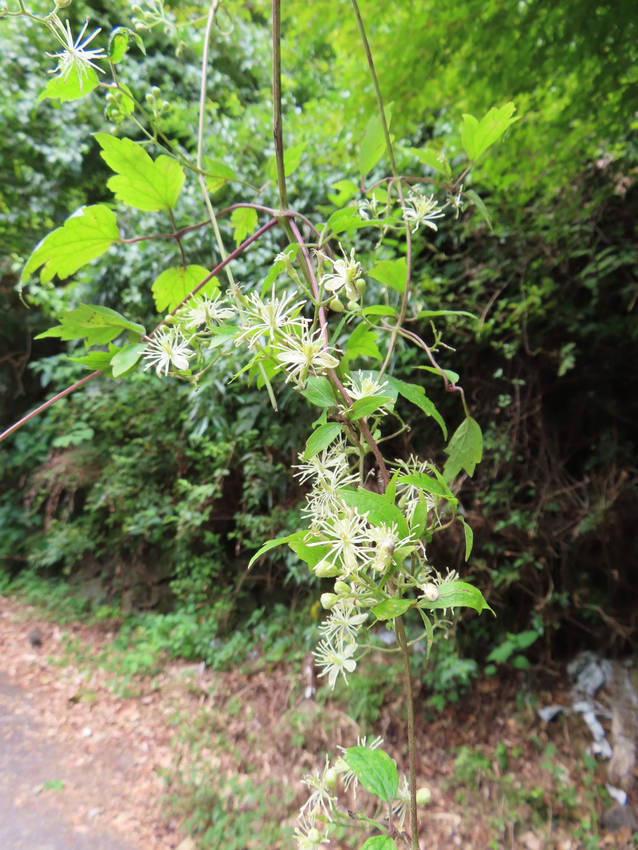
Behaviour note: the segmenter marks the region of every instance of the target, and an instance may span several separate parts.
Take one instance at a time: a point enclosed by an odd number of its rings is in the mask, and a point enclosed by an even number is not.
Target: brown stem
[[[409,763],[410,820],[411,844],[411,850],[419,850],[417,805],[416,800],[416,751],[414,705],[414,692],[412,674],[410,666],[410,654],[402,617],[398,617],[395,621],[395,630],[399,643],[404,663],[406,686],[407,716]]]
[[[288,208],[287,191],[284,166],[284,154],[281,101],[281,5],[280,0],[273,0],[272,5],[272,85],[273,107],[273,131],[280,210],[285,212]]]
[[[34,410],[22,418],[0,434],[0,442],[1,442],[33,418],[51,406],[58,401],[70,394],[102,373],[98,370],[81,379],[70,386],[39,406]]]

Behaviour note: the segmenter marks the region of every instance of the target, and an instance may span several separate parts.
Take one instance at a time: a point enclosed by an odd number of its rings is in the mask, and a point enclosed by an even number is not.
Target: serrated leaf
[[[46,99],[58,100],[62,103],[77,100],[90,94],[99,84],[98,76],[94,68],[88,68],[79,78],[76,71],[72,69],[65,79],[61,76],[55,76],[51,78],[37,99],[37,104]]]
[[[409,609],[415,605],[415,601],[407,599],[386,599],[371,609],[373,614],[380,620],[384,621],[397,618],[406,613]]]
[[[309,460],[332,443],[343,429],[339,423],[331,422],[319,426],[310,436],[307,441],[304,453],[304,460]]]
[[[480,614],[483,610],[487,610],[494,614],[480,590],[466,582],[453,580],[443,582],[437,586],[439,593],[438,599],[434,601],[420,599],[418,604],[419,608],[430,610],[463,607],[471,608]]]
[[[63,225],[50,233],[37,245],[26,264],[22,274],[22,280],[26,281],[31,274],[41,266],[40,278],[43,283],[47,283],[56,275],[61,279],[68,277],[81,267],[102,254],[119,239],[115,214],[105,205],[100,204],[81,208],[65,221]]]
[[[364,418],[370,415],[383,406],[392,405],[393,399],[388,396],[369,396],[356,400],[346,412],[347,418],[352,421]]]
[[[361,515],[367,515],[369,522],[374,525],[386,524],[387,525],[396,524],[402,537],[407,537],[409,533],[407,522],[401,510],[383,494],[375,493],[364,488],[353,489],[343,487],[338,490],[339,495],[348,506],[356,508]]]
[[[395,390],[408,401],[419,408],[424,413],[435,420],[441,429],[445,438],[447,438],[447,429],[444,420],[432,401],[426,396],[424,388],[416,384],[412,384],[395,378],[390,377],[386,379]]]
[[[383,155],[386,149],[386,143],[383,125],[380,115],[374,114],[369,120],[359,147],[358,163],[361,176],[365,177],[372,168],[376,165]],[[390,127],[392,110],[391,105],[386,107],[386,120],[388,127]]]
[[[447,177],[451,176],[451,169],[450,165],[442,151],[438,152],[427,148],[419,149],[412,147],[404,147],[402,150],[416,157],[433,170],[443,174]]]
[[[145,330],[143,326],[130,321],[116,311],[100,305],[80,305],[62,316],[61,324],[38,335],[34,339],[51,338],[59,338],[65,341],[86,338],[87,346],[105,344],[113,340],[125,330],[140,336],[144,334]]]
[[[242,207],[234,210],[231,216],[231,225],[234,231],[234,239],[237,246],[244,240],[246,236],[250,234],[256,229],[258,221],[257,213],[252,207]]]
[[[253,555],[248,564],[248,569],[251,568],[255,561],[272,549],[287,543],[299,533],[297,532],[292,534],[270,540],[263,544],[257,552]]]
[[[464,113],[461,131],[462,144],[470,160],[474,161],[502,136],[509,126],[517,121],[518,117],[512,117],[516,106],[510,102],[499,108],[493,106],[479,122],[474,116]]]
[[[407,279],[407,264],[405,258],[401,258],[394,260],[382,260],[378,262],[369,270],[368,274],[376,280],[394,289],[402,294],[405,290]]]
[[[115,378],[121,377],[134,368],[141,357],[146,347],[144,344],[138,343],[123,346],[111,358],[110,363],[112,370],[112,376]]]
[[[210,274],[207,269],[198,265],[190,265],[185,268],[181,267],[170,268],[161,273],[152,285],[152,292],[157,311],[161,313],[167,310],[172,311]],[[216,278],[212,278],[197,294],[212,296],[219,292],[219,286]]]
[[[398,786],[398,774],[395,762],[387,753],[378,749],[374,750],[361,746],[346,748],[344,759],[363,787],[384,802],[391,803],[397,794]]]
[[[473,475],[476,465],[482,460],[483,441],[481,429],[477,422],[469,417],[462,422],[453,435],[445,451],[449,456],[445,464],[443,475],[448,482],[464,469],[469,476]]]
[[[361,846],[360,850],[398,850],[396,843],[390,836],[384,835],[380,835],[376,836],[373,836],[367,839],[365,843]]]
[[[175,206],[185,180],[183,168],[171,158],[163,155],[154,160],[150,156],[143,145],[126,138],[119,139],[104,133],[96,133],[95,138],[102,149],[101,156],[107,164],[116,174],[107,181],[107,186],[121,202],[136,209],[147,211],[171,210]]]
[[[336,406],[335,396],[330,383],[328,379],[322,376],[311,376],[306,383],[306,388],[301,394],[311,403],[321,408],[328,408]]]
[[[220,160],[205,158],[204,162],[204,166],[206,173],[206,186],[210,193],[216,192],[230,181],[238,179],[234,170]]]
[[[355,329],[350,336],[346,345],[345,355],[343,359],[347,362],[361,356],[371,357],[381,361],[381,353],[376,343],[377,339],[377,332],[368,328],[364,325],[360,323]]]
[[[481,215],[486,222],[490,231],[493,229],[490,217],[487,209],[484,203],[478,194],[474,190],[470,189],[464,193],[472,200]]]

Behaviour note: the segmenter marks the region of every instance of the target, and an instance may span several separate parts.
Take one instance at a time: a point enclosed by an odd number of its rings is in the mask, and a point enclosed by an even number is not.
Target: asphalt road
[[[60,748],[39,737],[37,725],[19,711],[25,695],[0,674],[0,850],[134,850],[106,835],[97,823],[80,824],[80,831],[73,817],[73,802],[65,788]],[[61,786],[59,792],[53,789],[42,792],[43,784],[53,782]]]

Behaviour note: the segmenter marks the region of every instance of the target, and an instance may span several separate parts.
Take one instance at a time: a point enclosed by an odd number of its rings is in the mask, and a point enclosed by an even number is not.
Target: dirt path
[[[118,699],[101,682],[99,673],[84,676],[73,667],[61,667],[54,662],[64,649],[61,629],[25,616],[29,610],[11,600],[0,598],[0,847],[4,850],[89,850],[171,850],[181,844],[176,823],[166,823],[161,816],[162,783],[157,773],[170,762],[170,728],[158,695],[148,694],[134,700]],[[41,648],[30,647],[28,633],[37,624],[44,640]]]

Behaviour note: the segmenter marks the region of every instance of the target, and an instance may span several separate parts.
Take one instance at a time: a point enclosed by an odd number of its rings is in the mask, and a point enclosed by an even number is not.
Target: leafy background
[[[493,231],[471,205],[423,242],[416,261],[417,302],[423,309],[454,308],[478,315],[478,322],[450,319],[444,337],[456,350],[447,365],[461,373],[471,412],[487,437],[484,462],[458,492],[465,515],[475,532],[475,553],[466,567],[462,534],[450,531],[430,548],[433,563],[471,575],[498,615],[468,620],[441,654],[432,690],[464,683],[479,664],[547,662],[591,645],[620,655],[635,646],[638,555],[634,527],[638,509],[636,456],[637,348],[636,160],[638,120],[636,15],[631,3],[456,2],[446,5],[398,0],[363,4],[386,102],[394,103],[392,133],[403,149],[426,144],[457,161],[462,116],[513,100],[521,117],[489,160],[478,163],[466,188],[478,190],[493,222]],[[121,601],[126,610],[180,611],[192,626],[175,652],[205,658],[212,639],[286,608],[315,611],[316,587],[294,557],[276,550],[248,573],[247,560],[264,539],[294,530],[303,495],[290,473],[313,416],[284,391],[277,416],[260,393],[211,370],[197,391],[147,375],[122,383],[100,379],[22,428],[0,452],[0,562],[6,578],[35,574],[73,581],[96,606]],[[115,109],[95,96],[64,105],[36,100],[46,81],[48,41],[35,29],[0,21],[7,78],[0,97],[0,300],[0,425],[5,426],[85,372],[55,340],[32,341],[60,307],[89,302],[120,309],[147,326],[157,317],[150,286],[163,269],[179,260],[157,243],[113,247],[106,258],[59,285],[27,285],[28,311],[17,295],[18,276],[35,243],[83,203],[109,202],[108,171],[91,133],[114,131]],[[355,30],[338,5],[287,3],[284,25],[284,102],[289,162],[298,161],[290,180],[291,204],[308,215],[349,203],[359,146],[374,100]],[[247,185],[230,180],[213,195],[218,209],[243,197],[275,204],[270,133],[268,8],[264,2],[226,5],[212,43],[207,106],[207,153],[242,176]],[[148,57],[131,48],[121,74],[136,96],[159,114],[161,128],[194,154],[202,31],[190,23],[205,11],[198,3],[174,3],[164,27],[142,32]],[[237,278],[259,286],[283,242],[269,234],[233,267]],[[73,3],[69,10],[74,32],[86,17],[105,29],[128,22],[129,3]],[[424,418],[395,452],[417,451],[444,464],[436,424]],[[182,194],[179,225],[202,218],[198,188],[191,179]],[[197,231],[188,238],[189,262],[208,265],[212,237]],[[432,375],[428,388],[453,431],[459,412]],[[130,212],[126,233],[159,228],[160,214]],[[417,363],[413,353],[398,352],[397,377],[407,376]],[[117,132],[136,139],[139,130],[125,117]],[[403,153],[399,168],[430,171]],[[228,245],[233,241],[227,220],[221,224]],[[375,248],[360,237],[362,256]]]

